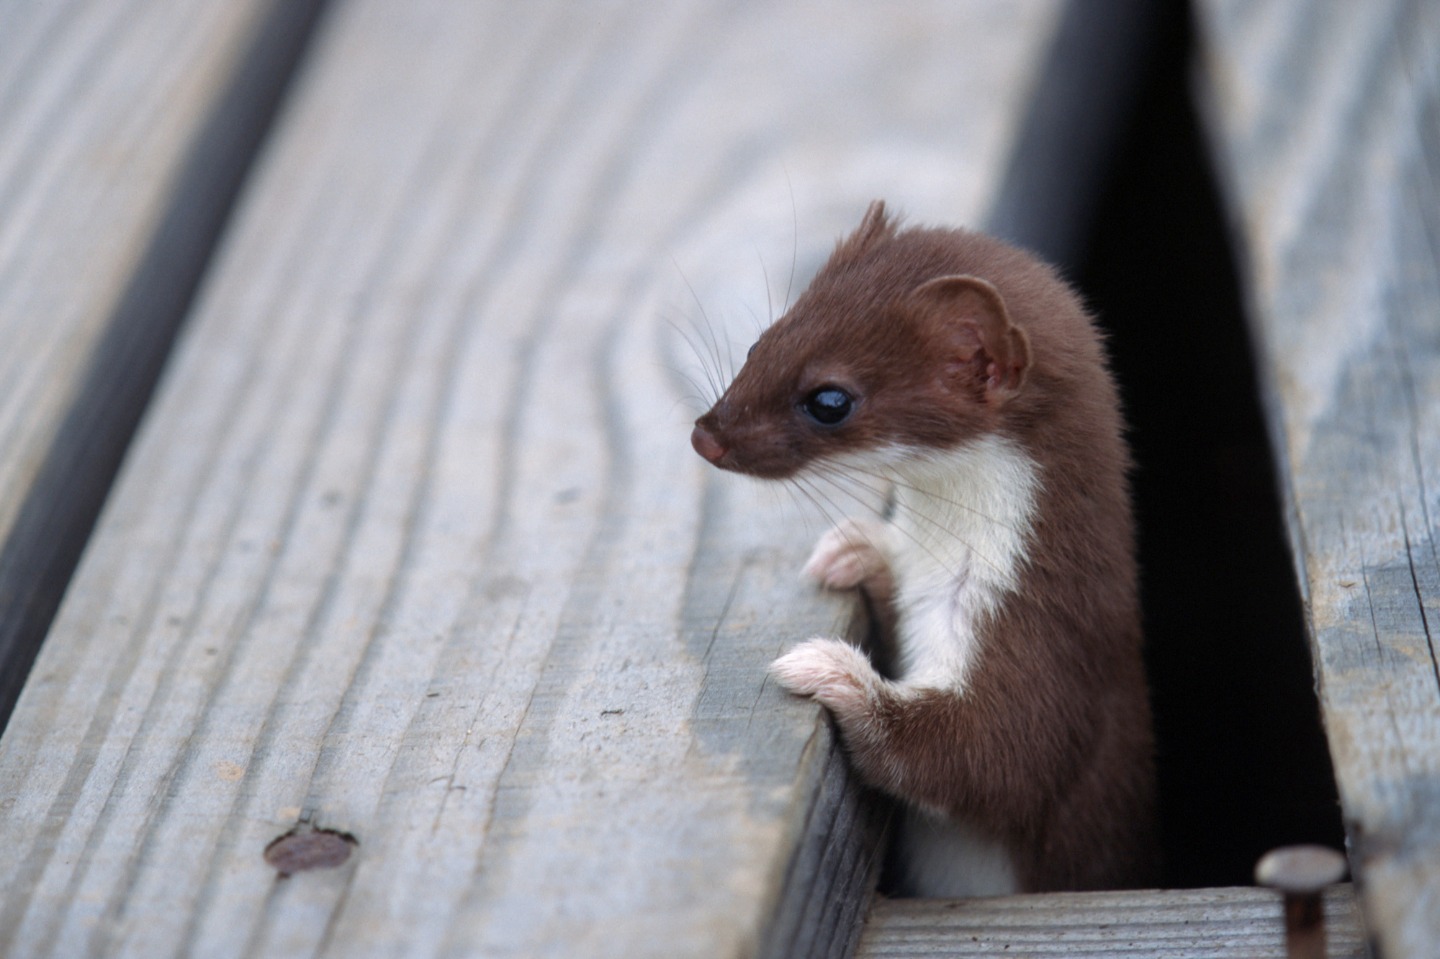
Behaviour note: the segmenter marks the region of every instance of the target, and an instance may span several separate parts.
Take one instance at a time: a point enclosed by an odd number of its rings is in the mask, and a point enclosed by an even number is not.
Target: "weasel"
[[[1075,295],[1046,264],[997,240],[960,229],[900,228],[877,200],[787,313],[762,333],[732,383],[693,428],[693,449],[719,468],[766,479],[791,480],[827,503],[848,489],[889,489],[888,517],[849,519],[822,536],[804,570],[824,588],[863,591],[895,646],[894,675],[882,675],[863,651],[832,637],[803,641],[773,663],[770,672],[784,688],[829,708],[853,768],[864,781],[900,800],[897,893],[944,897],[1141,886],[1154,881],[1153,736],[1144,669],[1123,425],[1100,334]]]

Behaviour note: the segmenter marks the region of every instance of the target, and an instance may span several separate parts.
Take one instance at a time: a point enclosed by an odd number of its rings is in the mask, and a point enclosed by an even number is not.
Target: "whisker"
[[[752,344],[757,341],[769,324],[762,320],[757,312],[752,308],[747,305],[747,309],[752,321],[753,335]]]
[[[673,316],[663,317],[668,326],[682,338],[692,354],[710,386],[713,395],[716,400],[723,391],[722,372],[715,363],[713,353],[708,347],[699,322],[693,315],[682,315],[685,325]]]
[[[775,318],[774,309],[770,291],[770,283],[766,266],[763,258],[757,246],[755,252],[761,268],[767,307],[768,322],[773,323]]]
[[[872,537],[863,533],[863,528],[854,523],[847,523],[831,519],[831,527],[841,532],[850,545],[856,545],[862,541],[873,548],[880,550],[879,546]],[[824,498],[832,507],[843,515],[848,516],[847,512],[831,498],[815,487],[815,496]],[[835,485],[831,479],[831,484],[840,492],[844,493],[857,501],[862,507],[866,505],[851,493]],[[815,477],[809,481],[814,489],[814,482],[825,477]],[[858,541],[853,534],[860,534]],[[826,511],[827,519],[831,518]]]
[[[680,335],[695,356],[705,380],[709,387],[712,398],[710,405],[722,395],[723,389],[720,384],[719,371],[712,368],[708,362],[705,354],[693,335],[674,321],[667,321],[672,328]],[[698,391],[704,392],[699,384],[687,373],[679,371]]]
[[[835,520],[826,507],[816,496],[812,491],[796,478],[782,480],[780,484],[790,495],[792,505],[799,510],[801,516],[805,517],[807,511],[802,503],[801,499],[823,518],[821,521],[831,526],[835,525]]]
[[[817,497],[821,498],[840,514],[845,515],[845,511],[829,496],[814,485],[816,480],[826,480],[837,492],[845,494],[865,506],[854,494],[835,483],[834,479],[819,473],[811,473],[806,478]],[[915,545],[924,550],[943,568],[950,569],[944,561],[923,543],[907,531],[902,529],[899,531],[913,541]],[[879,548],[877,544],[866,535],[865,542],[873,548]],[[850,537],[850,531],[844,531],[847,541],[853,544],[857,542]],[[843,524],[831,520],[832,526],[844,530]]]
[[[795,198],[793,183],[786,165],[782,162],[782,170],[784,171],[790,196],[792,211],[792,259],[785,297],[783,311],[788,311],[791,304],[790,300],[798,257],[798,210]]]
[[[699,404],[702,412],[714,403],[707,402],[704,388],[691,374],[689,370],[667,363],[661,363],[660,367],[674,377],[682,380],[690,386],[692,393],[682,395],[679,400],[683,402],[694,401]]]
[[[733,341],[727,336],[725,340],[726,372],[726,382],[733,382],[737,371],[733,349]]]
[[[704,334],[703,343],[708,343],[708,351],[717,385],[717,395],[723,393],[724,385],[730,380],[727,376],[718,336],[714,327],[708,316],[702,314],[704,322]]]
[[[907,482],[897,475],[879,472],[847,463],[842,467],[834,467],[861,474],[882,482],[888,482],[898,487],[966,512],[1002,528],[1018,534],[1023,531],[1013,524],[987,513],[971,504],[949,498]],[[866,486],[873,491],[880,495],[883,490]],[[852,477],[846,476],[853,482],[861,483]]]
[[[838,527],[841,521],[836,514],[843,517],[844,513],[830,498],[826,496],[805,477],[796,476],[785,482],[802,492],[809,501],[820,513],[830,527]]]
[[[928,523],[936,530],[964,546],[970,553],[998,572],[1003,572],[1000,566],[984,553],[943,523],[923,513],[911,511],[910,515],[918,517]],[[892,527],[898,531],[953,575],[958,575],[958,570],[948,563],[917,535],[901,525],[892,523]],[[826,469],[818,469],[813,472],[814,476],[825,480],[838,491],[850,496],[858,502],[862,502],[857,494],[845,488],[841,480],[858,483],[854,478]]]
[[[680,407],[685,407],[688,413],[699,415],[704,413],[708,409],[702,396],[691,394],[687,394],[676,398],[669,411],[672,416]]]
[[[708,353],[712,361],[716,381],[722,385],[717,391],[717,397],[723,393],[723,383],[729,382],[725,375],[725,366],[716,329],[696,291],[683,270],[672,255],[671,260],[697,307],[704,324],[704,331],[709,337],[701,337],[703,343],[708,340]],[[697,348],[697,356],[702,353]]]

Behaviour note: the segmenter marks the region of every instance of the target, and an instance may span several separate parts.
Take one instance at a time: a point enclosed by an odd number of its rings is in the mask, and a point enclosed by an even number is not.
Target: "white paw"
[[[866,656],[853,646],[835,639],[815,638],[797,645],[771,664],[770,673],[785,689],[797,695],[812,697],[838,714],[850,714],[864,707],[869,701],[872,689],[878,677]]]
[[[801,572],[823,587],[834,590],[853,589],[870,580],[888,573],[888,563],[881,547],[888,533],[885,524],[872,520],[848,520],[824,534],[819,540]]]

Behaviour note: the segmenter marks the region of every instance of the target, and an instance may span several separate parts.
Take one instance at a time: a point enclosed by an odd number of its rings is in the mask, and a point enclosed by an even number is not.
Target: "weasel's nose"
[[[726,447],[719,442],[710,432],[701,426],[697,425],[692,432],[691,440],[692,446],[698,454],[713,464],[717,464],[727,451]]]

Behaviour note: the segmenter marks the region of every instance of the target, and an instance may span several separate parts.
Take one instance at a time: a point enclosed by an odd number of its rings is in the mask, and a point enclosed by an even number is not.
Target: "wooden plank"
[[[314,16],[315,2],[278,3],[273,0],[62,0],[0,5],[0,725],[4,724],[76,561],[246,167]]]
[[[1291,4],[1208,1],[1200,5],[1207,107],[1243,250],[1253,318],[1299,574],[1308,607],[1319,688],[1366,921],[1386,957],[1431,954],[1440,938],[1440,685],[1436,629],[1440,619],[1440,270],[1440,59],[1440,6],[1423,2]]]
[[[1092,956],[1164,959],[1284,959],[1286,951],[1280,894],[1257,888],[1218,888],[1212,889],[1043,894],[980,900],[881,900],[874,905],[857,954],[858,959],[902,959],[1016,956]],[[1327,953],[1333,959],[1363,959],[1367,954],[1352,889],[1344,884],[1325,893]]]
[[[821,713],[765,682],[765,664],[792,641],[841,628],[845,606],[809,592],[795,571],[819,526],[782,493],[714,474],[690,450],[681,368],[695,359],[676,328],[699,322],[740,348],[878,195],[928,220],[980,221],[1060,11],[1053,1],[810,6],[503,4],[360,0],[335,10],[240,214],[0,747],[0,952],[30,955],[836,955],[850,948],[875,864],[864,797],[848,790]],[[261,851],[297,823],[347,832],[359,843],[344,866],[277,878]]]

